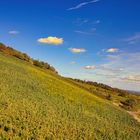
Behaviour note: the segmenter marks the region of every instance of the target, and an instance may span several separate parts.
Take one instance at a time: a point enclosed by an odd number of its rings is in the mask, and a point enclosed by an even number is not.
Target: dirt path
[[[115,102],[113,102],[113,106],[114,105],[118,107],[120,106],[120,104]]]
[[[127,111],[129,114],[130,115],[138,122],[140,123],[140,110],[136,111]],[[118,107],[122,106],[121,105],[121,103],[115,103],[115,102],[112,104]]]
[[[134,116],[132,117],[140,123],[140,119],[139,114],[140,116],[140,110],[134,112],[132,111],[126,111],[132,116]]]

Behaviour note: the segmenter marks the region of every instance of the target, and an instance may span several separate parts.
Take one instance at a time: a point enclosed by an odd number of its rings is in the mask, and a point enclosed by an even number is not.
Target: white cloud
[[[111,48],[104,50],[108,53],[115,53],[119,51],[119,49],[115,48]]]
[[[87,51],[83,48],[69,48],[69,50],[73,53],[83,53]]]
[[[7,32],[11,35],[14,35],[19,34],[19,31],[14,30]]]
[[[101,55],[102,56],[107,54],[105,53],[111,54],[115,53],[113,54],[120,52],[118,48],[109,48],[107,49],[102,49],[99,53],[98,51],[97,55]],[[113,57],[115,57],[115,55],[110,55]]]
[[[94,65],[88,65],[83,68],[87,69],[96,69],[96,66]]]
[[[81,8],[84,6],[85,6],[89,4],[95,3],[101,0],[91,0],[93,1],[85,2],[81,3],[74,7],[72,7],[66,10],[73,10]]]
[[[64,41],[63,38],[61,38],[49,36],[50,37],[44,38],[39,38],[37,41],[40,43],[45,44],[49,44],[58,45],[63,44]]]

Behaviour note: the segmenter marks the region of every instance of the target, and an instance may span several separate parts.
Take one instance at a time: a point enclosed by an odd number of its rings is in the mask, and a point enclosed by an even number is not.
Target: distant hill
[[[4,140],[8,139],[13,140],[63,140],[132,140],[138,140],[140,136],[140,125],[133,117],[128,114],[126,110],[132,111],[139,109],[140,96],[134,95],[122,90],[112,88],[106,85],[96,83],[88,81],[83,81],[76,79],[66,78],[59,75],[53,67],[48,64],[48,63],[32,59],[28,56],[18,51],[0,44],[0,139]]]
[[[140,94],[140,91],[127,91],[134,94]]]

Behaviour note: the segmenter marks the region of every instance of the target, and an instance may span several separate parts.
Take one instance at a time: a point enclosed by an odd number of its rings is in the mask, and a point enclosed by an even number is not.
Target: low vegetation
[[[122,107],[126,108],[124,109],[129,109],[129,110],[133,108],[134,108],[136,103],[134,99],[126,99],[125,101],[121,101]]]
[[[140,124],[135,120],[123,109],[117,107],[112,104],[112,100],[115,101],[115,100],[119,101],[127,98],[126,97],[118,96],[120,94],[117,92],[112,92],[111,90],[105,89],[100,87],[78,82],[70,79],[61,77],[53,71],[49,69],[46,69],[47,65],[43,63],[42,65],[35,64],[36,62],[33,64],[27,60],[23,61],[23,57],[19,59],[17,56],[9,54],[1,49],[0,56],[0,139],[5,140],[74,140],[138,140],[140,137]],[[107,97],[108,94],[108,99],[104,99],[103,97]],[[131,101],[127,101],[128,103]]]

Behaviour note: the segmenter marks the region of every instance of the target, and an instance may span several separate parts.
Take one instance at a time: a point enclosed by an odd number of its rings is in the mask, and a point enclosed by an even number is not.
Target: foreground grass
[[[25,62],[9,56],[6,56],[0,53],[0,139],[4,140],[9,138],[13,140],[27,139],[32,140],[34,139],[39,140],[94,140],[138,140],[140,137],[140,125],[130,116],[124,111],[112,105],[107,101],[90,94],[86,91],[75,86],[63,80],[58,76],[54,74],[49,71],[45,71],[40,69]]]

